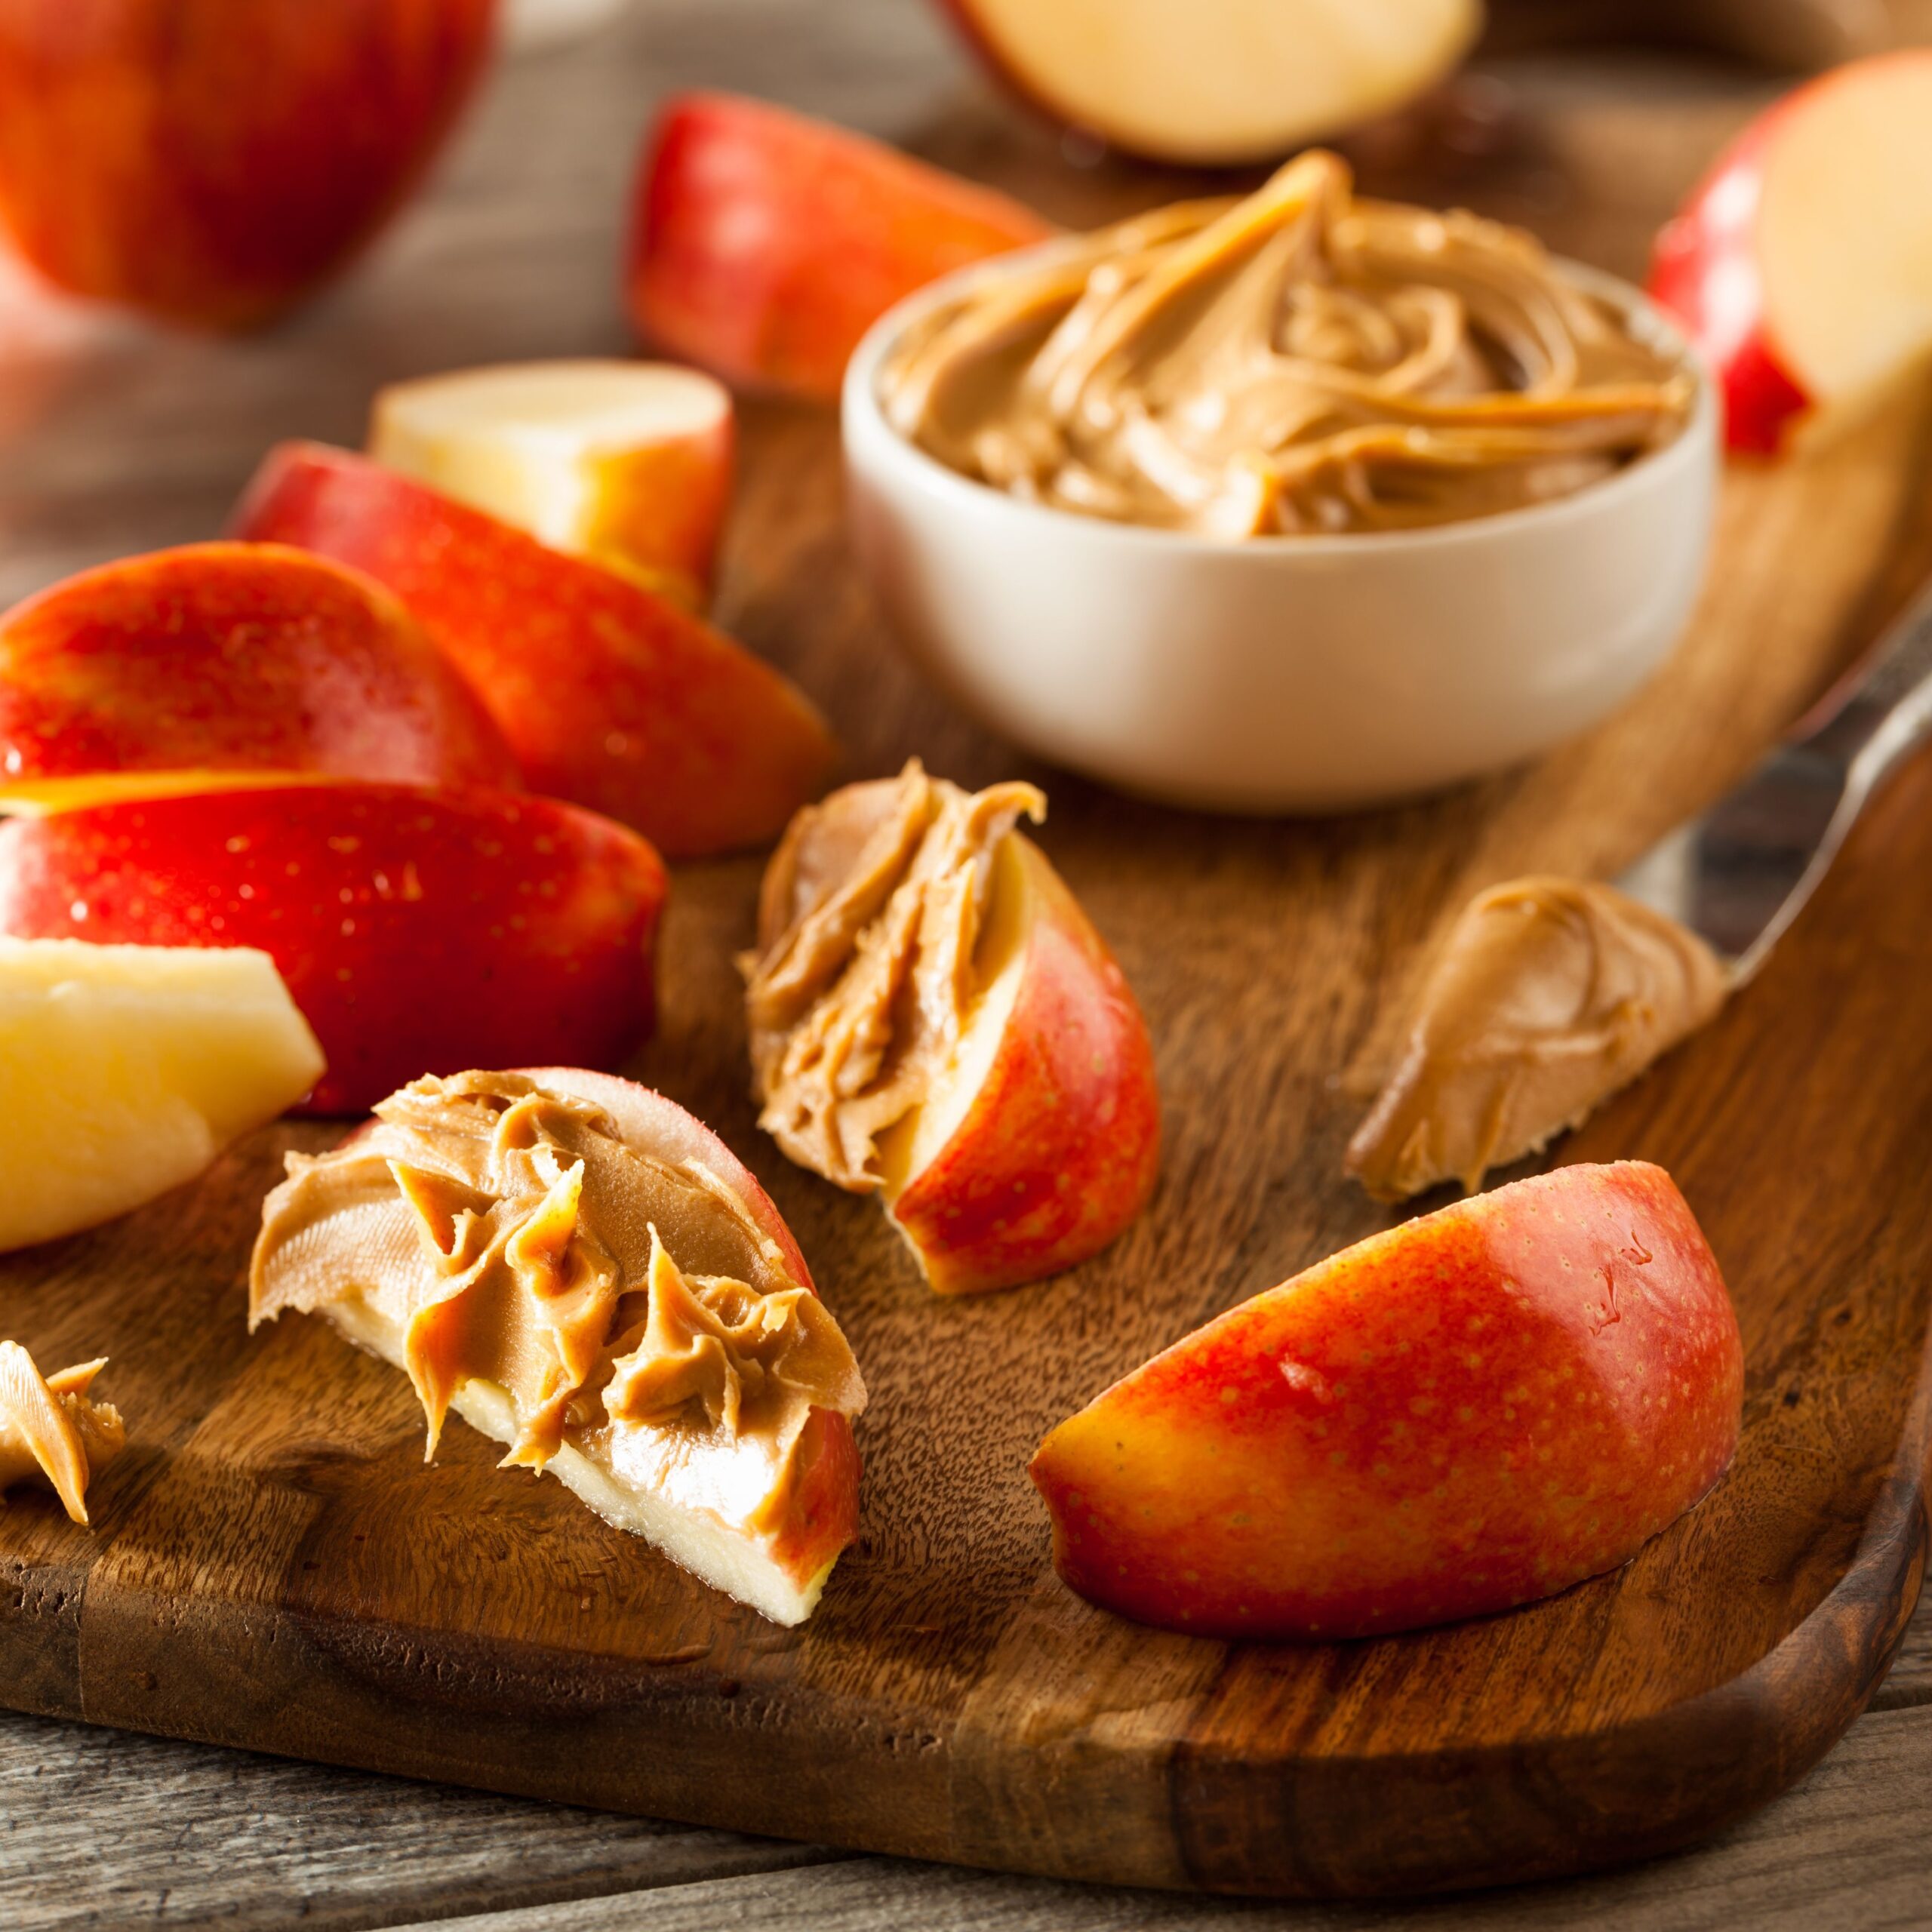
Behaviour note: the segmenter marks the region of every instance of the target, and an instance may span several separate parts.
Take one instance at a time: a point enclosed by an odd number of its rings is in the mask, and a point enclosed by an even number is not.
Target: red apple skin
[[[494,0],[9,0],[0,9],[0,220],[32,266],[62,290],[128,306],[171,321],[220,330],[248,328],[272,318],[337,270],[397,208],[424,171],[478,75],[492,42]]]
[[[343,781],[115,801],[0,823],[0,931],[16,936],[165,946],[255,946],[269,952],[320,1042],[329,1064],[304,1110],[320,1114],[356,1113],[420,1075],[532,1062],[617,1063],[647,1037],[654,1016],[653,943],[666,884],[662,863],[647,842],[623,828],[556,801],[480,791],[440,791]]]
[[[626,287],[630,316],[645,340],[743,388],[834,401],[848,361],[869,325],[903,297],[953,269],[1045,238],[1052,226],[1020,204],[843,129],[740,96],[695,92],[676,97],[666,106],[645,145],[635,189]]]
[[[1215,1320],[1121,1380],[1045,1438],[1031,1468],[1053,1518],[1056,1567],[1072,1589],[1097,1604],[1161,1628],[1219,1637],[1324,1639],[1376,1635],[1501,1611],[1616,1567],[1706,1493],[1733,1455],[1740,1425],[1743,1355],[1735,1315],[1715,1259],[1674,1183],[1654,1166],[1571,1166],[1475,1197],[1367,1240]]]
[[[890,1210],[937,1292],[956,1294],[993,1291],[1041,1278],[1077,1265],[1109,1245],[1140,1214],[1154,1187],[1159,1158],[1159,1106],[1152,1049],[1144,1020],[1123,973],[1082,909],[1035,844],[1014,833],[1020,875],[1030,900],[1023,977],[994,1059],[966,1116],[941,1149],[906,1185]]]
[[[530,789],[576,802],[638,829],[673,859],[709,855],[767,841],[824,784],[836,751],[816,709],[786,678],[719,631],[625,576],[550,549],[521,531],[361,457],[317,445],[286,444],[270,452],[236,509],[232,534],[249,540],[289,543],[366,571],[399,596],[475,691],[510,746]]]
[[[478,700],[395,597],[371,580],[292,548],[214,542],[137,556],[80,574],[28,598],[0,617],[0,785],[103,772],[261,770],[321,774],[417,783],[518,787],[515,761]]]

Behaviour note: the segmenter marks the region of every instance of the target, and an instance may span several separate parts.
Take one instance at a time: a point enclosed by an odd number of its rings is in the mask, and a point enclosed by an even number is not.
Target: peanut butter
[[[881,1188],[878,1138],[921,1106],[960,1041],[974,998],[975,943],[983,927],[995,851],[1021,817],[1043,819],[1046,801],[1034,786],[1010,782],[974,794],[927,774],[915,758],[894,779],[851,785],[797,814],[768,867],[761,895],[758,951],[743,958],[755,1094],[762,1103],[761,1123],[791,1158],[852,1192]]]
[[[91,1398],[88,1391],[106,1361],[103,1358],[42,1377],[27,1349],[12,1340],[0,1341],[0,1493],[21,1481],[41,1481],[53,1488],[72,1521],[85,1525],[88,1521],[84,1497],[92,1475],[115,1457],[125,1445],[125,1426],[115,1407]]]
[[[1481,893],[1463,910],[1426,984],[1405,1055],[1348,1148],[1347,1169],[1378,1198],[1399,1200],[1452,1177],[1473,1192],[1487,1171],[1543,1147],[1716,1013],[1729,989],[1726,969],[1712,949],[1688,930],[1604,884],[1531,876]]]
[[[1475,217],[1354,198],[1346,164],[1317,150],[1298,157],[1247,199],[1182,203],[1088,236],[1045,261],[992,269],[908,335],[882,372],[882,406],[898,432],[960,473],[1027,500],[1087,515],[1232,540],[1279,534],[1371,531],[1478,518],[1569,494],[1674,438],[1689,416],[1694,380],[1681,363],[1636,337],[1617,309],[1577,288],[1528,235]]]
[[[543,1468],[567,1447],[610,1472],[700,1469],[711,1452],[728,1451],[734,1472],[694,1478],[700,1506],[757,1529],[783,1504],[794,1453],[814,1407],[856,1415],[866,1401],[859,1371],[837,1323],[808,1287],[792,1278],[778,1247],[723,1182],[693,1161],[674,1165],[626,1142],[601,1109],[513,1074],[474,1072],[418,1081],[379,1105],[374,1127],[322,1157],[289,1156],[289,1177],[266,1201],[251,1276],[251,1327],[290,1309],[350,1309],[349,1332],[376,1342],[408,1371],[424,1409],[432,1455],[448,1409],[469,1384],[501,1390],[510,1407],[505,1464]]]

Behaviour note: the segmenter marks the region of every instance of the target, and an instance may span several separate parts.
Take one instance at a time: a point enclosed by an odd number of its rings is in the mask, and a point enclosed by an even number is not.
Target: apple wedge
[[[1658,238],[1649,288],[1655,300],[1680,317],[1716,371],[1726,401],[1727,441],[1736,451],[1775,454],[1798,435],[1820,438],[1870,414],[1932,361],[1932,49],[1916,49],[1875,57],[1836,70],[1784,98],[1746,129]]]
[[[515,787],[519,781],[510,751],[476,697],[393,594],[361,574],[288,546],[212,542],[138,555],[69,577],[0,615],[0,801],[9,789],[103,774],[278,771],[414,783]]]
[[[928,777],[915,760],[897,779],[848,786],[796,819],[768,867],[761,895],[758,951],[745,960],[750,1038],[761,1122],[790,1158],[853,1192],[878,1193],[935,1291],[958,1294],[1008,1287],[1072,1267],[1113,1241],[1146,1206],[1158,1165],[1158,1105],[1151,1041],[1126,979],[1090,921],[1038,847],[1012,828],[1020,814],[1043,815],[1045,801],[1029,786],[1001,785],[974,795]]]
[[[289,1158],[289,1179],[267,1199],[251,1273],[251,1328],[291,1309],[315,1312],[409,1376],[426,1414],[432,1456],[450,1409],[507,1447],[505,1464],[549,1470],[598,1514],[778,1623],[795,1625],[809,1616],[835,1559],[857,1534],[860,1466],[851,1428],[866,1392],[848,1344],[817,1298],[804,1258],[768,1195],[718,1140],[683,1109],[647,1089],[580,1069],[548,1069],[419,1080],[378,1104],[377,1120],[331,1155]]]
[[[647,1036],[654,1014],[653,942],[666,885],[662,864],[648,843],[624,828],[555,800],[479,791],[441,791],[343,781],[131,798],[14,817],[0,825],[0,933],[168,947],[257,947],[271,956],[328,1060],[306,1110],[325,1114],[357,1112],[415,1074],[512,1060],[617,1064]]]
[[[943,0],[946,10],[999,79],[1051,118],[1145,158],[1197,166],[1265,162],[1391,113],[1445,77],[1471,47],[1483,23],[1481,0]]]
[[[604,564],[696,608],[709,598],[732,478],[734,428],[730,395],[710,377],[678,365],[608,361],[560,361],[463,370],[393,385],[377,392],[372,413],[368,451],[374,460],[525,531],[550,547]]]
[[[641,155],[632,214],[626,291],[631,318],[646,341],[747,389],[834,401],[850,355],[871,324],[907,294],[954,269],[1046,238],[1052,227],[1021,205],[845,130],[761,102],[726,94],[697,92],[675,97],[662,111]]]
[[[423,173],[480,74],[491,45],[496,0],[327,0],[325,4],[268,5],[248,0],[16,0],[0,8],[0,220],[38,272],[61,288],[194,326],[234,329],[267,321],[340,269],[400,204]]]
[[[1031,1466],[1053,1520],[1055,1567],[1078,1594],[1135,1620],[1177,1631],[1226,1638],[1330,1638],[1376,1635],[1505,1610],[1617,1567],[1703,1496],[1729,1463],[1740,1431],[1743,1353],[1735,1314],[1710,1247],[1669,1175],[1642,1162],[1566,1168],[1470,1198],[1370,1238],[1231,1310],[1126,1377],[1045,1438]]]
[[[248,949],[210,950],[0,938],[0,1251],[63,1237],[127,1212],[199,1174],[232,1143],[300,1100],[325,1072],[322,1051],[267,954]]]
[[[361,457],[318,445],[291,443],[270,452],[236,509],[233,534],[251,540],[289,543],[365,571],[398,595],[475,689],[511,746],[531,789],[584,805],[641,831],[672,858],[703,857],[768,840],[826,781],[835,751],[819,713],[786,679],[728,637],[624,575],[552,549],[520,531]]]

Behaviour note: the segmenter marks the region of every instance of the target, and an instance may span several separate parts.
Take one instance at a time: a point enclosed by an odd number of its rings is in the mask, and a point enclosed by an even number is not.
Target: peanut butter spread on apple
[[[1348,165],[1317,150],[1298,157],[1247,199],[1181,203],[1088,236],[1048,261],[992,269],[910,333],[881,374],[881,403],[897,431],[959,472],[1024,499],[1090,515],[1233,540],[1276,534],[1373,531],[1478,518],[1571,494],[1674,438],[1689,416],[1695,383],[1682,363],[1636,336],[1617,309],[1575,285],[1530,235],[1473,216],[1355,198]]]
[[[20,1481],[42,1481],[53,1488],[72,1521],[85,1525],[88,1521],[84,1497],[91,1476],[118,1454],[125,1442],[125,1424],[115,1407],[92,1398],[88,1391],[106,1361],[102,1358],[42,1377],[29,1352],[15,1341],[0,1341],[0,1494]]]
[[[808,1287],[791,1279],[779,1249],[724,1184],[694,1161],[674,1166],[626,1143],[601,1109],[508,1072],[420,1079],[379,1105],[376,1124],[329,1155],[288,1156],[288,1177],[266,1200],[251,1274],[251,1328],[290,1308],[309,1311],[357,1297],[401,1330],[402,1361],[424,1408],[432,1455],[452,1398],[471,1380],[500,1387],[513,1405],[517,1431],[503,1463],[540,1469],[566,1441],[620,1469],[685,1457],[705,1442],[756,1443],[781,1473],[814,1407],[853,1416],[865,1405],[863,1382],[838,1324]],[[642,1434],[660,1438],[648,1454],[617,1439]],[[760,1509],[776,1509],[784,1490],[774,1479]]]
[[[755,1091],[762,1106],[761,1123],[791,1158],[851,1191],[879,1189],[878,1138],[923,1103],[961,1038],[975,989],[974,946],[984,923],[995,851],[1021,817],[1044,819],[1045,798],[1032,786],[1008,782],[975,793],[928,775],[915,758],[895,778],[851,785],[795,815],[767,870],[761,896],[758,950],[743,957]]]
[[[1426,984],[1406,1053],[1348,1148],[1347,1169],[1378,1198],[1400,1200],[1451,1177],[1474,1192],[1486,1171],[1541,1148],[1716,1013],[1728,991],[1728,974],[1714,951],[1688,930],[1602,884],[1537,875],[1483,892],[1463,910]]]

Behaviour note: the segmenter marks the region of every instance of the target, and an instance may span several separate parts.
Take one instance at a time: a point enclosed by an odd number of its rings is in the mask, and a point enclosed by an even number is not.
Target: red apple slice
[[[734,433],[731,397],[718,383],[697,371],[675,365],[613,361],[555,361],[463,370],[392,385],[377,395],[368,446],[373,459],[526,532],[551,547],[605,564],[695,608],[709,596],[721,528],[731,491]]]
[[[417,1074],[523,1060],[617,1064],[648,1034],[654,1008],[651,948],[666,885],[661,863],[647,842],[620,826],[554,800],[476,791],[443,792],[343,782],[129,799],[12,819],[0,826],[0,933],[162,946],[257,947],[271,955],[328,1060],[306,1110],[327,1114],[358,1112]]]
[[[703,365],[739,386],[835,399],[847,361],[869,325],[905,295],[953,269],[1045,238],[1051,226],[1018,203],[844,130],[742,97],[700,93],[678,97],[666,106],[643,149],[632,211],[627,292],[631,316],[645,339],[662,350]]]
[[[1222,1637],[1333,1638],[1374,1635],[1503,1610],[1617,1567],[1703,1495],[1729,1462],[1740,1430],[1743,1354],[1734,1312],[1709,1246],[1669,1175],[1644,1163],[1569,1167],[1475,1197],[1370,1238],[1229,1312],[1113,1386],[1042,1442],[1031,1469],[1053,1517],[1056,1567],[1072,1589],[1097,1604],[1158,1627]]]
[[[234,533],[251,540],[290,543],[364,570],[398,595],[479,694],[511,746],[531,789],[577,802],[640,829],[673,858],[713,854],[768,839],[823,783],[835,754],[823,720],[789,681],[728,637],[624,576],[553,550],[513,528],[360,457],[318,445],[289,444],[271,451],[236,509]]]
[[[948,10],[997,75],[1052,118],[1149,158],[1197,165],[1230,165],[1267,160],[1393,112],[1444,77],[1470,48],[1482,23],[1480,0],[944,0]]]
[[[251,1327],[292,1309],[319,1313],[349,1337],[409,1374],[429,1416],[432,1452],[446,1405],[510,1451],[505,1461],[546,1469],[601,1516],[777,1622],[793,1626],[810,1615],[836,1558],[857,1535],[860,1466],[850,1418],[864,1406],[863,1383],[789,1232],[762,1189],[710,1131],[661,1095],[602,1075],[555,1067],[413,1083],[332,1155],[291,1161],[291,1180],[266,1201],[251,1278]],[[459,1275],[423,1260],[423,1233],[457,1200],[491,1218],[499,1236]],[[639,1402],[640,1372],[656,1380],[656,1399]]]
[[[325,4],[263,5],[257,0],[26,0],[0,8],[0,218],[33,266],[60,288],[198,326],[247,327],[270,318],[337,270],[389,215],[421,176],[479,74],[490,45],[495,0],[325,0]]]
[[[1797,432],[1822,436],[1869,413],[1932,358],[1932,49],[1879,56],[1839,69],[1789,95],[1749,126],[1659,236],[1650,287],[1654,298],[1681,317],[1715,369],[1727,402],[1728,442],[1734,450],[1774,453]]]
[[[369,578],[297,549],[278,546],[215,542],[136,556],[69,577],[0,616],[0,797],[23,784],[104,774],[232,771],[302,772],[408,783],[516,786],[515,760],[476,697],[394,595]]]

